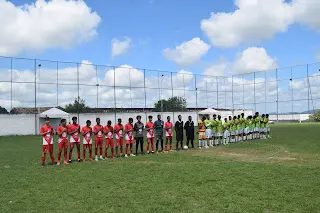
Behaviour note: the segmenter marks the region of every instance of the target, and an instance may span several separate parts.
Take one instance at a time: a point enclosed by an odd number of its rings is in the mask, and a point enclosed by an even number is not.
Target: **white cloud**
[[[228,62],[224,59],[222,58],[213,64],[207,67],[202,74],[204,75],[213,76],[222,76],[226,75],[227,68],[228,66]]]
[[[232,66],[232,72],[235,74],[247,73],[257,71],[262,71],[266,70],[275,69],[277,66],[276,59],[273,58],[269,56],[264,48],[253,47],[249,47],[249,48],[238,54],[238,55]]]
[[[320,1],[316,0],[293,0],[293,2],[294,14],[297,22],[308,26],[314,29],[319,30],[320,30],[320,22],[319,15],[320,5]]]
[[[131,39],[128,37],[124,37],[123,39],[119,39],[115,38],[111,41],[111,54],[112,58],[114,58],[122,55],[128,52],[130,48],[131,44]]]
[[[222,13],[212,13],[210,19],[203,19],[201,22],[201,28],[208,37],[213,45],[220,47],[233,47],[242,43],[262,41],[263,40],[270,39],[278,32],[285,32],[294,19],[293,18],[292,9],[290,5],[283,0],[236,0],[235,4],[237,8],[234,12],[230,13],[220,12]]]
[[[169,48],[164,49],[163,53],[164,55],[167,59],[172,61],[178,65],[183,67],[187,67],[194,64],[200,60],[200,58],[206,54],[210,48],[210,46],[199,38],[193,38],[192,40],[184,42],[177,46],[173,49]]]
[[[245,43],[251,43],[249,44],[271,39],[278,33],[282,32],[286,32],[288,28],[291,24],[298,23],[309,26],[311,28],[320,31],[320,20],[318,17],[318,12],[320,9],[320,1],[316,0],[294,0],[290,2],[283,0],[235,0],[236,10],[229,13],[223,12],[215,13],[211,13],[210,18],[201,20],[201,28],[214,46],[228,48],[233,47]]]
[[[18,6],[8,1],[1,0],[0,3],[0,55],[16,55],[22,52],[37,52],[53,48],[68,48],[80,43],[86,42],[94,37],[97,33],[96,29],[101,19],[97,13],[92,11],[86,4],[84,1],[78,0],[52,0],[50,1],[38,0],[34,3],[26,4],[22,6]]]

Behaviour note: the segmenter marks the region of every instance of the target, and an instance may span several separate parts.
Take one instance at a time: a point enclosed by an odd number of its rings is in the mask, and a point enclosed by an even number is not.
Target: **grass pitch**
[[[315,124],[297,124],[295,125],[272,125],[273,139],[243,142],[201,151],[197,149],[174,153],[133,157],[129,158],[95,162],[75,163],[68,165],[41,167],[41,141],[39,136],[13,137],[0,137],[0,212],[131,212],[276,212],[320,212],[320,149],[319,132],[320,126]],[[55,144],[55,158],[57,153],[57,148]],[[74,149],[74,160],[77,153]]]

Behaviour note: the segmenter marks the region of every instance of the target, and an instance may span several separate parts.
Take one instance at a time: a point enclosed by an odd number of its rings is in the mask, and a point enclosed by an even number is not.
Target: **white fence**
[[[43,124],[43,120],[33,114],[19,114],[15,115],[0,115],[0,136],[11,135],[33,135],[39,133],[39,127]],[[139,113],[139,112],[134,113],[134,112],[126,113],[117,113],[116,115],[113,113],[80,113],[78,119],[81,126],[85,125],[86,120],[91,120],[92,124],[94,124],[97,117],[101,118],[101,122],[104,126],[110,119],[114,125],[119,117],[122,119],[122,123],[126,123],[131,116],[135,121],[137,115],[141,115],[143,122],[147,121],[147,116],[152,115],[155,120],[159,112],[149,112],[147,113],[143,112]],[[162,115],[162,119],[165,120],[167,116],[171,116],[171,121],[175,122],[178,118],[178,115],[181,115],[183,121],[187,121],[188,116],[192,116],[193,120],[195,121],[195,125],[197,125],[197,121],[199,117],[197,112],[163,112]],[[233,114],[233,111],[221,111],[222,118],[234,115]],[[61,120],[59,119],[52,119],[51,123],[55,129]],[[71,122],[71,118],[74,116],[78,117],[78,114],[70,114],[69,117],[68,122]],[[245,116],[252,114],[252,110],[245,111]],[[234,114],[239,114],[244,111],[235,111]]]

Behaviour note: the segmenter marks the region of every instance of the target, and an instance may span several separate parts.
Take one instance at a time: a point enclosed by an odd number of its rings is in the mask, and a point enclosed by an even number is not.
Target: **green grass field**
[[[0,137],[0,212],[141,212],[277,212],[320,212],[320,146],[319,135],[320,125],[311,124],[272,125],[273,139],[267,140],[243,142],[201,151],[197,149],[166,154],[142,156],[97,162],[75,163],[68,165],[41,167],[41,141],[38,136],[17,137]],[[55,146],[55,157],[57,152],[57,146]]]

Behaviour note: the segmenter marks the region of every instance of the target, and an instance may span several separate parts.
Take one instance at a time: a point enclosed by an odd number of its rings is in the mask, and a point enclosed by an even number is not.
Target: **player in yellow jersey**
[[[199,141],[198,146],[200,150],[203,146],[204,147],[206,139],[206,130],[205,123],[206,117],[202,117],[202,119],[198,121],[198,127]]]

